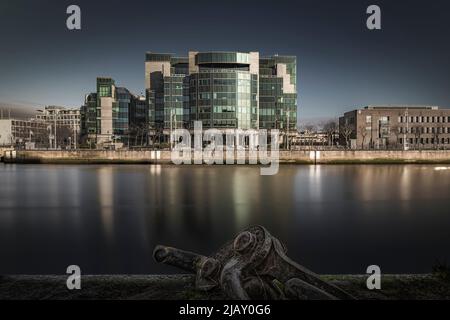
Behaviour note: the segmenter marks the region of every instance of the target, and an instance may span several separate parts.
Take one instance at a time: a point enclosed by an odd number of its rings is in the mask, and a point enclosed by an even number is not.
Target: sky
[[[109,76],[115,79],[117,85],[126,87],[136,94],[144,93],[144,66],[145,52],[167,52],[185,56],[189,50],[259,51],[261,55],[284,54],[297,56],[299,121],[335,117],[355,108],[372,104],[422,104],[446,107],[450,106],[450,1],[446,0],[413,1],[353,0],[278,1],[250,0],[191,1],[113,0],[108,1],[62,0],[0,0],[0,103],[22,104],[35,107],[46,105],[80,106],[84,100],[84,95],[95,90],[96,76]],[[366,29],[366,9],[372,3],[381,7],[382,30],[373,31]],[[82,30],[70,32],[66,27],[66,8],[71,4],[80,5]]]

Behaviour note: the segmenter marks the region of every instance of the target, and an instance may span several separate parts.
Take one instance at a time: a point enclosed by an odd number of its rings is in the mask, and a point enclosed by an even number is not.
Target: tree
[[[58,147],[66,147],[71,142],[69,142],[72,137],[73,136],[72,131],[68,126],[64,126],[60,125],[62,126],[57,126],[56,132],[57,136],[57,143]]]
[[[438,148],[441,144],[441,142],[442,138],[441,140],[442,135],[440,135],[445,133],[445,127],[439,126],[441,127],[437,127],[436,130],[437,133],[436,138],[438,142]]]
[[[390,127],[389,133],[392,133],[394,135],[395,141],[395,147],[398,148],[399,143],[399,139],[401,131],[400,132],[401,126],[397,125],[394,125]]]
[[[325,133],[326,131],[329,146],[332,146],[334,143],[334,136],[338,130],[338,126],[337,121],[333,119],[334,120],[330,120],[324,124],[323,129]]]
[[[340,132],[344,138],[346,143],[346,146],[348,149],[349,145],[349,139],[353,132],[353,128],[350,124],[346,123],[340,127]]]
[[[147,141],[143,139],[145,138],[148,131],[147,130],[147,125],[145,123],[141,123],[139,126],[139,131],[141,135],[141,139],[140,142],[141,148],[144,144],[144,141]]]
[[[364,149],[365,141],[366,137],[368,133],[368,132],[365,126],[360,126],[359,129],[359,133],[362,137],[362,139],[361,148]]]
[[[436,127],[434,129],[434,135],[433,133],[435,148],[438,149],[439,141],[439,129],[440,128]]]
[[[421,149],[421,141],[420,143],[422,131],[422,127],[416,127],[414,128],[414,132],[416,143],[416,147],[417,145],[418,149]]]
[[[309,135],[310,135],[309,142],[309,145],[312,146],[314,141],[312,134],[313,134],[317,131],[317,127],[315,125],[311,124],[305,124],[303,127],[303,129],[305,137],[305,145],[307,145],[308,143],[306,140],[308,136]]]

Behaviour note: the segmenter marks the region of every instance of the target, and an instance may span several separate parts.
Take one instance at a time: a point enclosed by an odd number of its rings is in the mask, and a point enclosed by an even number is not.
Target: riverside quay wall
[[[304,151],[280,151],[279,154],[280,163],[315,164],[391,164],[395,163],[402,164],[412,163],[433,164],[450,164],[450,150],[394,151],[370,151],[366,150],[318,151],[302,150]],[[3,161],[7,163],[119,163],[172,164],[171,151],[144,151],[122,150],[115,151],[105,150],[81,150],[63,151],[47,150],[43,151],[31,150],[21,151],[5,150],[2,155]]]

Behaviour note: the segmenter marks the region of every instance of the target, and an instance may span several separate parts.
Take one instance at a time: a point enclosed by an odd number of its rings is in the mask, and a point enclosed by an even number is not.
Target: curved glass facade
[[[296,57],[290,56],[275,56],[267,58],[260,58],[258,52],[196,52],[190,51],[188,57],[174,57],[170,55],[154,53],[147,53],[146,70],[147,91],[149,106],[149,118],[152,122],[148,126],[167,135],[170,128],[182,128],[193,129],[195,121],[202,121],[203,128],[278,129],[295,128],[297,120],[296,63]]]
[[[196,64],[199,65],[203,64],[220,63],[227,63],[246,64],[250,64],[250,56],[248,53],[234,52],[204,52],[196,54]]]
[[[190,98],[191,120],[191,126],[193,126],[193,121],[201,120],[205,128],[240,128],[244,129],[257,128],[258,113],[257,104],[258,77],[247,72],[239,71],[216,69],[209,71],[202,71],[196,74],[191,75],[190,84]]]

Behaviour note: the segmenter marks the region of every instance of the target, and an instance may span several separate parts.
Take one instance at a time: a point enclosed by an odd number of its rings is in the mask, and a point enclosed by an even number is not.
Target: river
[[[437,259],[450,262],[450,168],[430,165],[330,165],[324,166],[282,165],[277,176],[261,176],[258,166],[93,165],[0,165],[0,274],[64,274],[68,265],[80,265],[83,274],[119,274],[178,273],[176,269],[158,264],[152,260],[152,250],[158,243],[206,254],[212,253],[239,231],[250,225],[261,224],[287,245],[289,257],[318,273],[365,273],[367,266],[377,264],[384,273],[428,273]]]

